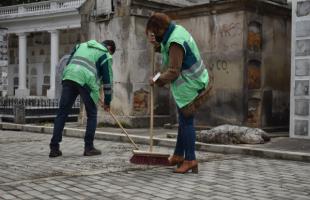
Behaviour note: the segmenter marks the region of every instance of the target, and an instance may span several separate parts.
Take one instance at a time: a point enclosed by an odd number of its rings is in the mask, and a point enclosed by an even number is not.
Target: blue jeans
[[[54,122],[54,126],[53,135],[51,139],[50,146],[52,148],[59,148],[59,144],[62,140],[62,134],[65,124],[65,122],[72,107],[78,95],[82,98],[87,114],[87,122],[86,131],[84,139],[86,149],[93,148],[93,144],[97,123],[97,107],[90,95],[90,89],[87,87],[82,87],[77,83],[69,80],[65,80],[62,85],[63,85],[59,108]]]
[[[185,160],[196,160],[195,151],[195,145],[196,135],[194,127],[194,116],[189,117],[185,117],[179,109],[178,108],[179,118],[179,125],[178,130],[177,141],[174,153],[174,155],[183,156],[185,155]]]

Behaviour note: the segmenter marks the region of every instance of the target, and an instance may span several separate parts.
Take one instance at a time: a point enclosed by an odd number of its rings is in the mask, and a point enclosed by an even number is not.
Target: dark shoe
[[[50,158],[62,156],[62,153],[59,149],[59,148],[55,149],[51,149],[49,156]]]
[[[84,156],[92,156],[101,155],[101,151],[93,147],[94,148],[86,149],[84,151]]]
[[[190,171],[193,173],[198,173],[198,162],[195,160],[190,161],[186,160],[185,159],[181,166],[174,171],[174,173],[182,173],[182,174],[186,173]]]
[[[170,157],[169,160],[169,164],[170,166],[174,166],[177,165],[178,167],[183,163],[184,159],[184,157],[182,156],[174,155]]]

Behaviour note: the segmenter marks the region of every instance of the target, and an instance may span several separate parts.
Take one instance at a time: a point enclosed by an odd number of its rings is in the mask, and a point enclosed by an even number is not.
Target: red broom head
[[[133,155],[131,159],[130,158],[130,162],[134,164],[151,165],[160,165],[169,166],[169,164],[168,157],[163,156],[149,155]]]

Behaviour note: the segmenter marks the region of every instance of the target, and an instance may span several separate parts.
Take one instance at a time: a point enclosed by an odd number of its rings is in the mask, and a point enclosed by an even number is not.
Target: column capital
[[[54,34],[58,34],[59,32],[59,30],[57,29],[53,29],[55,30],[48,30],[49,33]]]
[[[29,35],[29,33],[27,32],[19,32],[15,34],[20,37],[25,37]]]

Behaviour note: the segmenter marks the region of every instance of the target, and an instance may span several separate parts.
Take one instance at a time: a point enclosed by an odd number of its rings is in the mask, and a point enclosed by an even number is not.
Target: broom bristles
[[[133,155],[131,159],[130,158],[130,162],[136,164],[153,165],[161,165],[168,166],[169,164],[168,156],[164,156],[160,155],[159,156],[153,155],[149,155],[143,154],[145,155],[139,154],[141,155]]]

